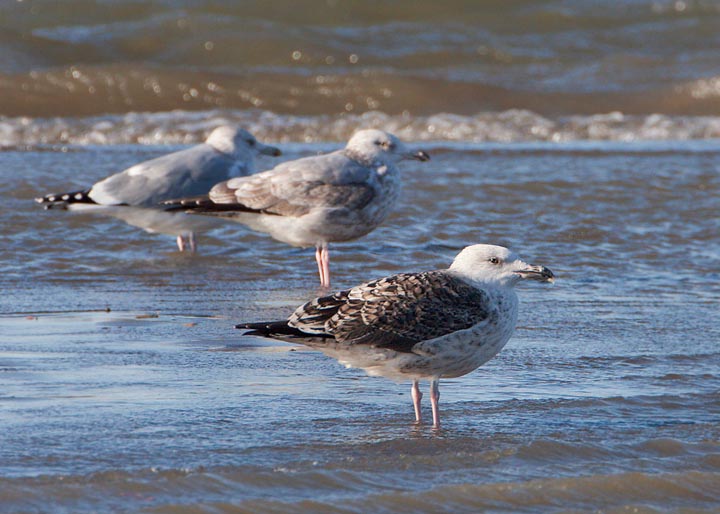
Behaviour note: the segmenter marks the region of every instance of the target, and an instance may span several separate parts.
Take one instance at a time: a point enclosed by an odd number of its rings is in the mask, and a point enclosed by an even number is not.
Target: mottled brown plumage
[[[332,336],[339,343],[356,345],[365,344],[401,352],[411,352],[414,345],[425,340],[468,328],[488,317],[487,294],[442,270],[412,274],[399,274],[368,283],[326,298],[320,312],[315,301],[298,308],[289,321],[289,325],[302,331],[310,324],[316,326],[319,312],[327,316],[324,323],[325,333]],[[333,304],[327,298],[334,299]]]

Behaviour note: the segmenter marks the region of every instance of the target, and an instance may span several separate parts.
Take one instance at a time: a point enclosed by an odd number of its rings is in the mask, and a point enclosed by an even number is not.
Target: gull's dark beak
[[[431,156],[427,153],[423,151],[419,151],[413,154],[412,153],[412,158],[418,160],[422,162],[429,161]]]
[[[259,153],[265,155],[276,157],[277,157],[283,154],[282,153],[280,149],[276,147],[267,145],[263,145],[259,150]]]
[[[519,276],[524,279],[529,279],[536,280],[542,282],[554,283],[554,274],[549,268],[542,266],[533,265],[529,265],[525,268],[514,272]]]
[[[416,152],[410,152],[403,154],[403,158],[407,159],[411,159],[418,160],[424,162],[430,160],[430,155],[423,151],[418,151]]]

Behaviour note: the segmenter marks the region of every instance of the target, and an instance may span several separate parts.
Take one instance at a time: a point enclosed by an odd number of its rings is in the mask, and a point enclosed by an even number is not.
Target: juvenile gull
[[[121,172],[112,175],[96,183],[88,189],[61,194],[50,194],[35,200],[49,208],[59,205],[74,210],[83,209],[114,216],[150,232],[159,232],[177,236],[178,247],[182,252],[186,247],[195,250],[194,230],[205,228],[207,224],[180,213],[169,213],[157,208],[159,202],[185,196],[206,194],[216,183],[233,177],[253,174],[255,156],[259,154],[278,156],[281,152],[277,148],[259,143],[254,136],[245,130],[231,126],[221,126],[212,131],[204,143],[176,152],[137,164]]]
[[[547,267],[526,264],[505,247],[480,244],[467,247],[458,254],[449,269],[396,275],[365,283],[351,289],[315,299],[297,308],[287,321],[238,324],[236,328],[251,330],[245,334],[266,337],[303,344],[320,350],[348,367],[362,368],[371,376],[381,376],[395,380],[412,380],[411,394],[417,422],[421,422],[419,380],[430,380],[430,393],[434,426],[439,426],[439,379],[463,376],[493,358],[504,346],[514,332],[517,318],[518,302],[513,286],[523,278],[553,283],[554,275]]]
[[[314,246],[321,286],[329,288],[330,280],[328,244],[332,242],[353,240],[369,233],[384,221],[396,203],[399,195],[401,182],[397,163],[404,159],[428,160],[429,156],[424,151],[412,152],[394,135],[378,130],[363,130],[354,134],[344,149],[323,155],[308,157],[283,163],[273,169],[248,177],[235,178],[219,184],[212,188],[207,196],[183,199],[166,203],[168,209],[229,218],[290,245],[302,247]]]

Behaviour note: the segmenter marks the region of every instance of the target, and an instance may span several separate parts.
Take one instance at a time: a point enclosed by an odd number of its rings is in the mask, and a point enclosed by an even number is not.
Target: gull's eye
[[[395,144],[389,141],[385,141],[381,143],[382,148],[387,151],[393,151],[395,148]]]
[[[375,140],[374,143],[377,146],[381,146],[384,144],[379,140]]]
[[[488,259],[489,262],[496,265],[500,263],[500,259],[496,257],[492,257]]]

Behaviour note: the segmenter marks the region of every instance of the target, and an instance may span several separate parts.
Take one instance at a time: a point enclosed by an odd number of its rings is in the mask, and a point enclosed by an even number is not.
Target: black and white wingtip
[[[241,335],[270,338],[286,342],[295,343],[299,342],[303,344],[319,343],[323,344],[329,339],[334,339],[334,335],[327,333],[313,333],[301,330],[290,325],[287,320],[282,321],[263,322],[253,323],[242,323],[234,326],[238,329],[247,330]]]
[[[235,213],[247,212],[254,213],[273,214],[263,210],[253,209],[238,203],[216,203],[207,196],[202,196],[198,197],[184,198],[160,202],[165,211],[183,211],[187,213],[202,214],[220,216],[231,216]]]
[[[35,198],[36,202],[45,206],[45,209],[49,209],[58,204],[86,203],[93,204],[97,203],[89,197],[90,189],[59,194],[51,194]]]
[[[166,211],[183,210],[194,210],[192,209],[207,207],[213,205],[213,202],[206,196],[175,199],[164,201],[160,203]]]

